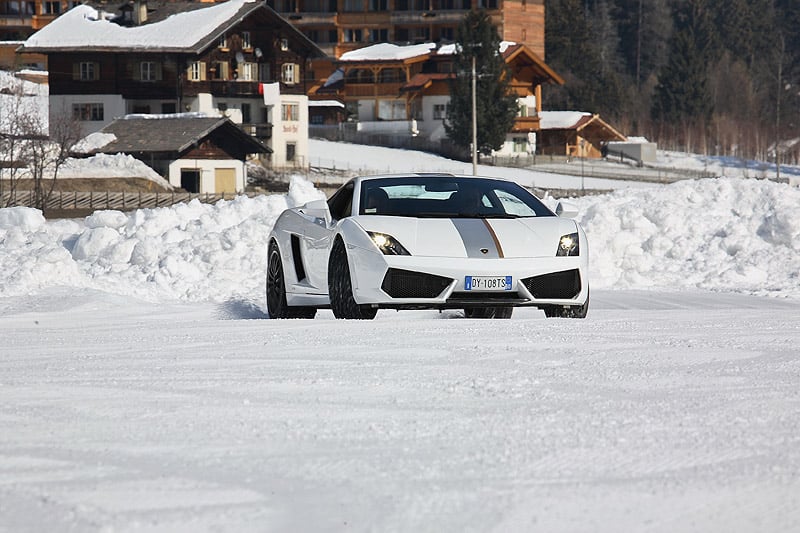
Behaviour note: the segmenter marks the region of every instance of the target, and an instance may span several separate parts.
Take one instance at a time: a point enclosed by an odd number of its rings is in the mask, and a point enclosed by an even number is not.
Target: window
[[[299,104],[295,103],[286,103],[282,105],[282,121],[299,121]]]
[[[435,119],[442,120],[446,118],[448,105],[446,104],[434,104],[433,109],[433,118]]]
[[[270,76],[270,63],[258,63],[258,81],[264,82],[271,81]]]
[[[243,31],[241,35],[242,43],[242,48],[244,49],[248,49],[252,48],[251,37],[251,35],[249,31]]]
[[[211,79],[216,80],[225,80],[229,79],[229,66],[228,62],[219,61],[212,63],[211,70]]]
[[[43,2],[41,7],[42,11],[42,14],[61,14],[61,4],[60,0],[58,1],[47,1]]]
[[[376,42],[380,43],[384,42],[388,42],[388,29],[374,29],[370,31],[370,42]]]
[[[155,81],[160,79],[160,66],[157,62],[145,61],[140,63],[140,81]]]
[[[74,76],[74,77],[82,81],[94,81],[99,79],[99,64],[95,62],[81,62],[77,64],[76,73],[78,75]]]
[[[289,43],[288,39],[284,38],[283,37],[280,41],[280,49],[283,51],[288,51],[289,49]]]
[[[190,81],[202,81],[206,79],[205,62],[196,61],[191,63],[189,67],[187,76]]]
[[[282,81],[286,84],[295,84],[299,82],[299,65],[294,63],[288,63],[282,65]]]
[[[513,152],[518,153],[527,153],[528,149],[528,141],[527,137],[513,137]]]
[[[378,105],[378,120],[407,120],[406,109],[406,105],[405,100],[379,100]]]
[[[348,12],[359,12],[364,11],[364,0],[344,0],[344,7],[343,11]]]
[[[386,11],[388,8],[388,4],[387,0],[370,0],[370,11]]]
[[[288,142],[290,143],[286,143],[286,161],[294,161],[296,156],[296,143],[292,142]]]
[[[343,29],[343,42],[361,42],[362,38],[362,29]]]
[[[239,79],[243,81],[256,81],[258,74],[258,64],[256,63],[244,62],[246,63],[240,63],[238,67]]]
[[[76,103],[72,105],[73,119],[84,121],[100,121],[104,120],[104,109],[102,103]]]
[[[252,123],[252,118],[251,105],[248,103],[242,103],[241,105],[242,123]]]
[[[378,83],[391,83],[406,82],[405,70],[396,68],[387,68],[380,71],[378,75]]]
[[[219,38],[218,47],[222,49],[228,49],[227,36],[224,34]]]
[[[163,102],[165,103],[161,103],[161,113],[164,114],[172,114],[176,113],[176,103],[172,102]]]
[[[135,114],[149,114],[150,112],[150,106],[146,104],[134,104],[132,107],[132,113]]]

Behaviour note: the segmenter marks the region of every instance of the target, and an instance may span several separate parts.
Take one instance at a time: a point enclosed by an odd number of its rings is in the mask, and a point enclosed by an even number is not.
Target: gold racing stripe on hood
[[[502,247],[496,233],[495,232],[488,219],[482,219],[489,232],[492,238],[496,248],[499,258],[504,258],[504,253]]]

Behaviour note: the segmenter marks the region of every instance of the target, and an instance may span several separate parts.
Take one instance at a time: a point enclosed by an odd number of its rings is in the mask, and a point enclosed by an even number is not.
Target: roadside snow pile
[[[84,287],[154,300],[225,301],[235,297],[262,305],[267,236],[278,215],[287,207],[324,197],[308,182],[298,177],[293,180],[288,194],[222,201],[212,206],[195,202],[165,208],[140,210],[130,214],[113,211],[100,211],[82,221],[46,221],[36,209],[12,208],[0,211],[0,297],[28,294],[50,286]],[[722,179],[685,182],[659,188],[622,190],[608,195],[580,199],[581,219],[590,241],[590,282],[594,288],[698,288],[787,297],[800,297],[798,262],[800,255],[800,190],[769,181]]]
[[[586,230],[590,245],[591,283],[598,288],[662,288],[679,289],[692,287],[779,296],[800,296],[800,278],[798,274],[800,249],[800,189],[768,181],[732,179],[718,179],[682,182],[661,188],[620,190],[603,196],[580,199],[582,216],[579,220]]]
[[[116,211],[98,211],[80,223],[73,220],[45,221],[38,210],[18,207],[0,210],[0,296],[24,295],[51,286],[85,287],[152,300],[203,300],[224,301],[236,295],[258,301],[262,295],[267,236],[278,215],[286,208],[324,197],[311,183],[295,178],[287,195],[263,196],[251,199],[244,197],[211,205],[194,201],[165,208],[139,210],[129,214]]]

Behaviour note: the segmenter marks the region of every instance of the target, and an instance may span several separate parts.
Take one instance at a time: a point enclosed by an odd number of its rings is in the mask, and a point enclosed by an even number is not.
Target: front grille
[[[500,301],[524,301],[516,291],[490,292],[471,292],[453,292],[451,296],[447,301],[479,301],[483,300]]]
[[[577,296],[581,290],[581,282],[579,270],[575,269],[566,271],[552,273],[523,279],[522,282],[529,292],[537,299],[571,299]]]
[[[393,298],[435,298],[446,288],[451,284],[452,279],[435,275],[398,269],[389,268],[381,286],[383,291]]]

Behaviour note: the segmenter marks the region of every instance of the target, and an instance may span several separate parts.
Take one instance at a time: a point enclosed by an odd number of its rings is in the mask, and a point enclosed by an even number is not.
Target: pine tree
[[[472,60],[475,56],[477,79],[476,101],[477,145],[480,152],[486,154],[501,148],[517,114],[518,108],[517,99],[510,89],[511,74],[500,52],[500,37],[486,12],[481,10],[473,10],[467,14],[457,28],[455,66],[457,74],[450,87],[450,99],[445,126],[448,137],[458,146],[469,148],[472,142]]]
[[[714,34],[708,28],[708,13],[705,8],[705,0],[691,0],[678,4],[675,13],[675,31],[671,39],[668,62],[659,72],[659,83],[655,90],[652,112],[654,119],[665,121],[704,125],[709,122],[713,109],[713,102],[708,88],[707,67],[713,61],[717,49]]]

